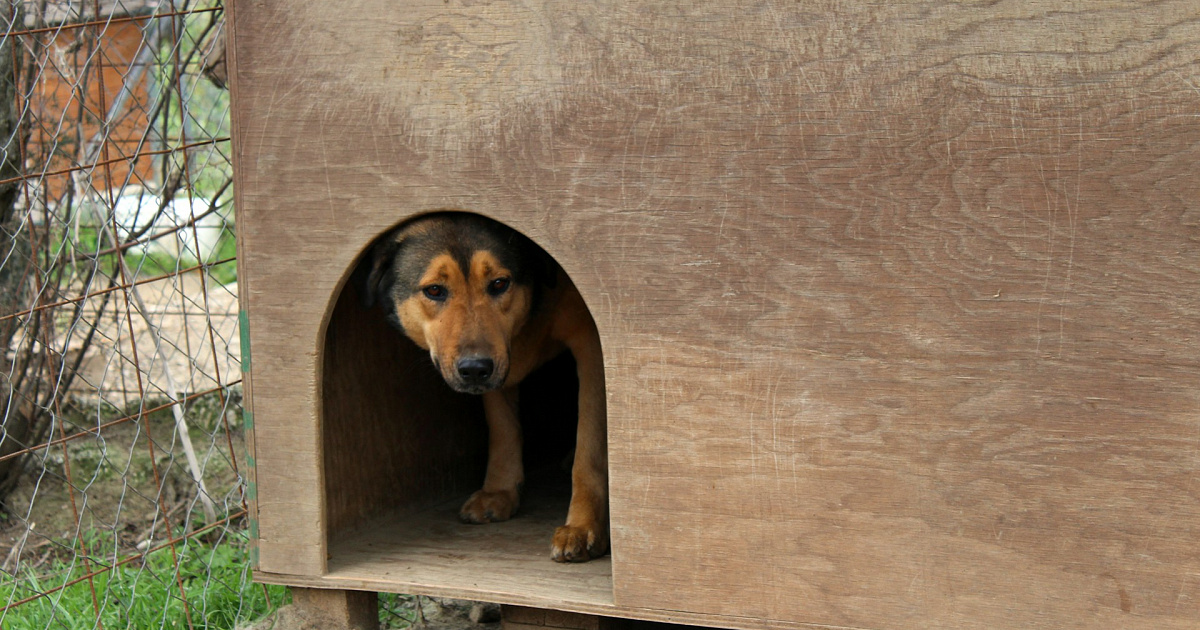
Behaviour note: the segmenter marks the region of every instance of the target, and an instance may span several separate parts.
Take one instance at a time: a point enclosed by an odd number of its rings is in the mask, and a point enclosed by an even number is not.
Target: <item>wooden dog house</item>
[[[546,2],[442,0],[322,2],[237,0],[230,8],[244,352],[255,466],[256,580],[304,587],[435,594],[602,615],[728,627],[983,628],[1196,628],[1200,614],[1200,3],[1182,2]],[[564,513],[553,489],[530,500],[520,519],[474,528],[454,520],[456,504],[479,483],[483,435],[475,400],[450,395],[413,347],[356,304],[345,282],[368,243],[408,217],[440,207],[482,212],[531,236],[562,264],[584,295],[602,334],[609,401],[612,555],[587,565],[557,565],[548,560],[549,535]]]

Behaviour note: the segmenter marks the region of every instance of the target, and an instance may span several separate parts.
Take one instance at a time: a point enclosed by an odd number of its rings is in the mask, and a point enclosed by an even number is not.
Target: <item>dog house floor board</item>
[[[465,496],[414,514],[376,519],[332,544],[325,581],[332,587],[341,582],[347,588],[474,599],[512,604],[590,610],[613,607],[611,562],[608,556],[582,564],[561,564],[550,560],[550,540],[555,528],[564,522],[570,491],[541,480],[530,480],[518,515],[507,522],[470,526],[459,522],[456,514]]]

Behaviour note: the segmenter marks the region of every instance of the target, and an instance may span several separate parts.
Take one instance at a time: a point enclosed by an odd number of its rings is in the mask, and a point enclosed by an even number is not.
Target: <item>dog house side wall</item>
[[[1200,320],[1198,181],[1200,44],[1195,3],[1088,6],[934,3],[548,3],[362,2],[341,5],[237,1],[239,217],[253,348],[262,566],[280,574],[320,569],[322,506],[309,493],[320,487],[321,443],[314,412],[321,320],[342,275],[366,243],[411,212],[448,206],[485,212],[531,235],[563,264],[590,304],[603,337],[609,394],[614,596],[616,606],[863,628],[986,627],[1194,627],[1200,617],[1200,498],[1194,490],[1200,464],[1200,363],[1193,349]]]

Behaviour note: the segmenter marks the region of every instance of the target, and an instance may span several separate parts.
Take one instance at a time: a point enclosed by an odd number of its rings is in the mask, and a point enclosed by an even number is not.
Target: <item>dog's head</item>
[[[359,269],[357,287],[365,305],[382,304],[390,322],[430,354],[443,379],[456,391],[477,394],[503,387],[509,374],[511,342],[535,309],[541,289],[555,281],[549,256],[531,241],[510,228],[482,216],[465,213],[440,213],[417,218],[386,236],[374,246]]]

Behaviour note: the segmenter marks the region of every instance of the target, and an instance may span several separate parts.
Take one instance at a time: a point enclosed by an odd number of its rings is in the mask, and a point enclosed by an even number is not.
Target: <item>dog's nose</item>
[[[464,382],[474,384],[483,383],[493,374],[494,368],[494,364],[493,359],[477,357],[463,358],[457,361],[456,366],[457,372]]]

